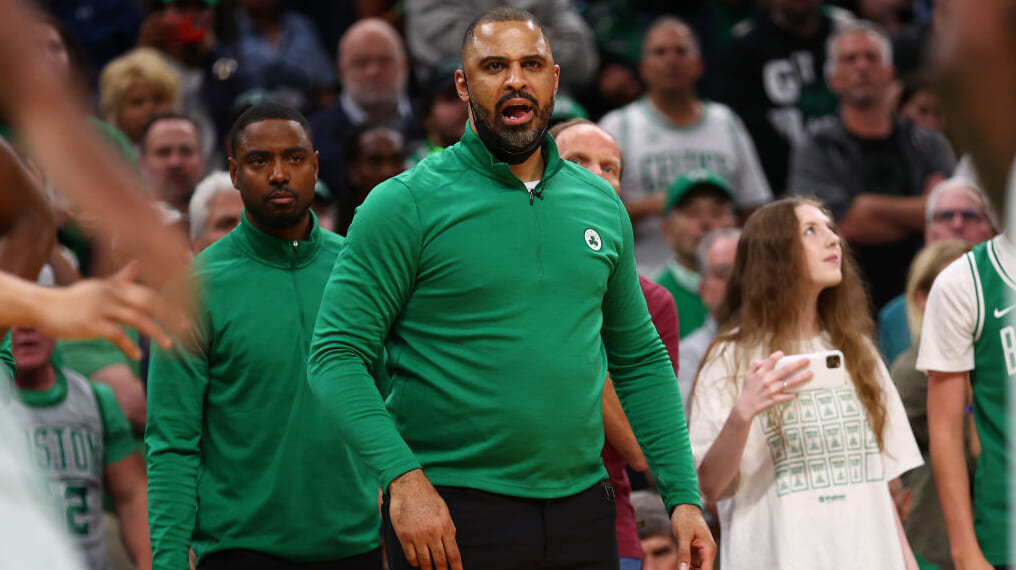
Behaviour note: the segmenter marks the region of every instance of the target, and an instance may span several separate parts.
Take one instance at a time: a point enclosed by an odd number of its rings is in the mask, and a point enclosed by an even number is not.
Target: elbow
[[[723,490],[717,488],[713,485],[708,484],[704,481],[700,479],[700,491],[703,497],[711,502],[715,502],[723,498]]]
[[[710,476],[708,472],[704,472],[700,469],[698,473],[699,485],[702,496],[711,502],[715,502],[730,496],[731,492],[734,488],[737,480],[736,474],[734,480],[726,482],[720,481],[715,477]]]

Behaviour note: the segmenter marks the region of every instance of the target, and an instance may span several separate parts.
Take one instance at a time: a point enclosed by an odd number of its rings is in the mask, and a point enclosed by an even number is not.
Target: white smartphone
[[[809,370],[813,372],[812,378],[806,382],[789,387],[788,391],[797,392],[840,388],[847,385],[848,380],[842,352],[838,350],[785,356],[777,362],[776,368],[796,362],[803,358],[808,358],[809,364],[803,369],[787,378],[787,382]]]

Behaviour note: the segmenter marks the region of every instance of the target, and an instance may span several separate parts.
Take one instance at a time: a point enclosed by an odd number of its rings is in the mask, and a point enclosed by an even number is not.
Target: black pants
[[[619,559],[616,540],[614,496],[609,484],[605,481],[577,494],[559,499],[531,499],[512,497],[459,487],[436,487],[439,493],[446,502],[456,529],[456,540],[465,570],[618,570]],[[386,496],[383,512],[387,556],[390,570],[412,570],[390,523]]]
[[[351,557],[336,560],[307,563],[298,563],[255,551],[242,549],[232,549],[216,552],[205,557],[197,566],[198,570],[231,570],[235,569],[250,570],[380,570],[382,566],[381,548],[377,548],[366,553]]]

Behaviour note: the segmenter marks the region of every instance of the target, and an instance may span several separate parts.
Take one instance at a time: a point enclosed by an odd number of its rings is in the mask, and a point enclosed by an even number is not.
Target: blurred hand
[[[130,357],[136,360],[141,357],[141,351],[122,330],[121,324],[135,328],[162,346],[168,348],[172,344],[169,332],[184,332],[188,323],[183,313],[168,303],[152,289],[135,283],[138,271],[137,263],[131,263],[110,278],[82,280],[66,288],[41,289],[39,302],[34,303],[37,314],[33,325],[49,335],[60,338],[104,338],[114,343]]]

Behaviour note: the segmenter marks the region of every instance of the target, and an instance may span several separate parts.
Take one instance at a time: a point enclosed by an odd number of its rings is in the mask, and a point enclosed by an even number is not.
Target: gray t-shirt
[[[20,399],[11,403],[24,417],[24,435],[30,457],[38,469],[49,476],[50,488],[58,519],[66,522],[68,532],[78,540],[90,570],[102,570],[110,568],[105,541],[103,518],[103,470],[106,465],[121,460],[135,449],[126,419],[108,386],[94,384],[70,369],[58,369],[56,386],[44,391],[19,391]]]

